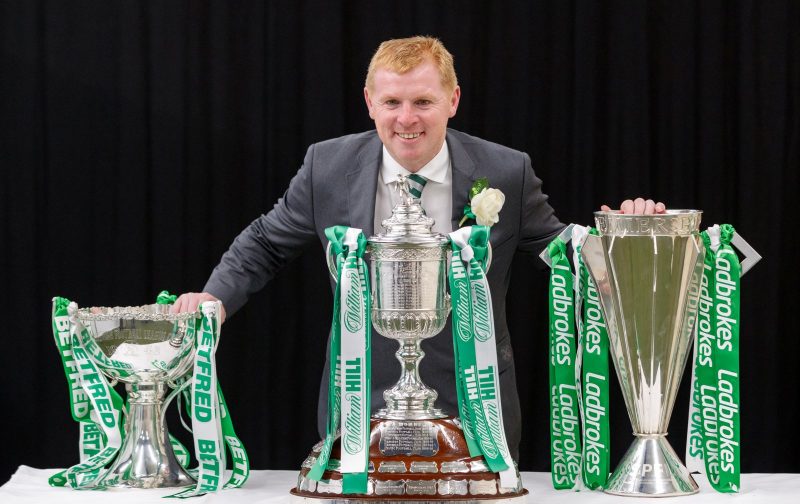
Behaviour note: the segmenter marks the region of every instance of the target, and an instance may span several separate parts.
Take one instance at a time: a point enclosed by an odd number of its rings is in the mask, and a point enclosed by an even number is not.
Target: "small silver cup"
[[[172,449],[164,416],[164,395],[170,385],[190,371],[194,354],[194,332],[186,330],[196,317],[196,313],[169,314],[170,305],[155,304],[135,307],[87,308],[77,310],[75,318],[92,336],[87,345],[87,353],[100,370],[113,380],[125,383],[130,407],[125,424],[125,439],[117,457],[109,469],[98,481],[98,486],[141,488],[181,487],[194,484],[195,480],[179,464]]]

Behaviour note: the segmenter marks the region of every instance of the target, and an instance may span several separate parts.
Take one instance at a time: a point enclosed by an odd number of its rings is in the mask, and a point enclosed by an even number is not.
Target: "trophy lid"
[[[439,233],[432,232],[435,220],[427,216],[419,200],[411,194],[406,175],[398,174],[398,180],[392,183],[396,191],[400,192],[401,196],[400,200],[394,208],[391,217],[382,221],[382,226],[385,231],[369,238],[369,242],[389,245],[394,244],[408,244],[424,246],[445,246],[448,241],[447,237]]]

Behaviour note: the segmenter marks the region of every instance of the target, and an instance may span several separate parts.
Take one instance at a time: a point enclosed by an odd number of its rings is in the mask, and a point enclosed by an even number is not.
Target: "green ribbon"
[[[464,434],[468,449],[471,457],[483,456],[473,428],[469,385],[474,387],[475,381],[474,358],[474,342],[470,288],[466,270],[461,259],[461,249],[451,240],[452,255],[448,277],[452,307],[452,331],[454,354],[456,389],[461,427]],[[469,361],[465,356],[470,350],[473,355]]]
[[[509,453],[502,420],[502,406],[500,398],[499,381],[491,297],[485,274],[486,262],[488,258],[489,229],[486,225],[463,228],[450,234],[453,251],[449,277],[453,307],[453,333],[455,353],[457,392],[462,425],[472,457],[481,454],[490,470],[500,475],[500,483],[503,488],[518,488],[518,478],[514,464]],[[466,232],[470,236],[465,240]]]
[[[65,486],[68,482],[78,488],[91,487],[102,472],[103,466],[91,468],[82,465],[91,460],[95,460],[100,453],[106,450],[107,436],[99,424],[92,420],[91,415],[95,409],[83,384],[75,356],[73,345],[80,342],[77,338],[73,340],[73,330],[68,313],[69,299],[56,296],[53,300],[52,321],[52,328],[56,346],[59,352],[69,386],[70,409],[73,419],[79,423],[79,448],[81,456],[81,463],[51,476],[48,480],[49,485],[57,487]],[[108,387],[112,405],[121,409],[122,400],[113,388]],[[124,436],[124,431],[120,429],[120,435]]]
[[[701,233],[705,251],[698,305],[692,399],[692,414],[689,425],[688,455],[692,457],[702,456],[706,475],[713,488],[719,492],[730,493],[738,492],[740,485],[740,393],[739,352],[740,290],[741,265],[730,243],[736,231],[730,224],[722,224],[717,231],[714,227]],[[719,234],[719,243],[714,243],[713,235]]]
[[[204,316],[188,326],[186,337],[192,337],[192,332],[198,336],[194,338],[195,348],[195,360],[194,371],[190,379],[192,385],[186,405],[187,411],[192,419],[195,454],[199,464],[198,469],[189,472],[197,479],[197,485],[166,497],[185,498],[197,496],[222,489],[239,488],[248,480],[250,471],[249,460],[247,452],[234,430],[233,423],[216,373],[215,354],[220,334],[219,316],[221,311],[221,303],[216,302],[216,309],[209,309],[204,305],[200,306]],[[226,483],[222,484],[225,469],[226,453],[230,453],[233,464],[230,477]],[[210,400],[200,398],[200,394],[210,396]],[[187,388],[182,393],[189,393]]]
[[[582,351],[581,356],[582,419],[583,435],[582,468],[581,472],[584,484],[591,489],[603,488],[606,484],[609,474],[610,444],[610,431],[608,414],[609,396],[608,378],[609,374],[608,356],[609,344],[608,336],[597,289],[584,264],[578,247],[578,256],[582,304],[582,322],[579,326]],[[590,228],[589,233],[595,235],[599,234],[595,228]]]
[[[73,388],[76,379],[84,391],[84,395],[89,399],[91,408],[83,418],[94,424],[93,428],[85,425],[81,429],[81,442],[91,439],[98,443],[88,451],[81,446],[82,456],[92,454],[80,463],[50,477],[47,482],[53,486],[63,486],[68,483],[73,489],[96,488],[96,482],[106,465],[112,461],[122,445],[125,434],[122,421],[124,406],[122,399],[108,382],[89,355],[100,351],[91,335],[77,320],[73,311],[77,311],[77,306],[63,298],[54,298],[53,303],[53,328],[67,378]],[[72,396],[73,419],[76,415],[75,406],[80,402],[73,402]],[[64,342],[66,331],[70,337],[69,346]],[[68,372],[77,370],[77,375]]]
[[[217,392],[219,403],[222,433],[226,447],[232,461],[231,475],[223,489],[240,488],[249,479],[250,469],[249,456],[243,444],[235,431],[230,413],[225,400],[219,380],[217,386]],[[179,462],[196,480],[200,473],[197,468],[189,469],[189,452],[179,441],[170,435],[170,440]],[[192,411],[191,390],[185,387],[192,382],[189,378],[178,384],[179,392],[183,398],[184,410],[191,419]],[[195,495],[177,495],[177,497],[191,497]]]
[[[475,345],[475,328],[473,300],[467,270],[464,266],[461,249],[455,240],[450,240],[453,254],[450,264],[449,279],[453,318],[452,325],[454,349],[454,358],[456,367],[457,396],[459,403],[459,415],[471,457],[483,456],[492,472],[499,472],[508,468],[503,461],[496,443],[490,435],[483,409],[480,404]],[[484,226],[473,226],[469,239],[474,256],[471,261],[484,265],[487,257],[488,228]]]
[[[703,288],[708,286],[707,298],[703,299],[704,292],[702,287],[698,331],[698,356],[697,377],[703,423],[703,454],[709,481],[717,491],[725,493],[738,492],[740,484],[740,395],[739,352],[740,290],[741,267],[737,256],[730,243],[735,231],[731,225],[723,223],[720,227],[720,246],[715,252],[705,232],[704,241],[707,247],[704,268]],[[704,335],[704,319],[707,315],[710,320],[711,335]],[[704,300],[706,310],[711,309],[709,314],[704,314]],[[708,298],[712,300],[709,307]]]
[[[720,416],[720,442],[721,476],[719,491],[727,493],[738,492],[740,484],[740,390],[739,355],[740,288],[741,265],[730,243],[736,230],[730,225],[724,223],[721,227],[721,246],[717,253],[715,268],[715,305],[717,340],[716,358],[719,363],[718,380],[718,404]]]
[[[706,470],[706,476],[712,484],[719,484],[719,454],[718,429],[716,423],[716,406],[717,402],[715,357],[716,335],[713,297],[715,278],[714,272],[715,262],[715,252],[711,245],[711,240],[707,231],[702,231],[701,236],[705,251],[698,306],[697,325],[697,350],[695,356],[695,386],[693,392],[693,399],[696,403],[700,418],[699,427],[701,443],[700,447]]]
[[[573,291],[573,279],[566,251],[566,244],[560,237],[556,237],[547,247],[547,252],[551,260],[551,271],[549,285],[549,372],[550,394],[551,476],[554,488],[559,489],[573,488],[581,466],[581,446],[578,413],[579,407],[575,377],[576,348]]]
[[[157,295],[156,304],[174,304],[177,299],[177,295],[171,295],[168,291],[164,290]]]
[[[356,247],[346,244],[356,230],[343,226],[333,226],[325,230],[335,259],[337,273],[331,334],[328,409],[325,438],[320,453],[308,473],[309,479],[319,481],[327,469],[333,444],[341,421],[343,433],[341,445],[342,451],[342,493],[347,494],[367,494],[370,426],[369,422],[371,386],[371,329],[369,276],[363,259],[367,242],[366,237],[360,231],[355,239]],[[342,345],[350,353],[355,347],[359,347],[361,357],[342,362]],[[344,370],[348,404],[346,409],[342,407],[342,374]],[[346,472],[345,466],[351,467],[351,472]],[[346,335],[348,340],[342,341]]]

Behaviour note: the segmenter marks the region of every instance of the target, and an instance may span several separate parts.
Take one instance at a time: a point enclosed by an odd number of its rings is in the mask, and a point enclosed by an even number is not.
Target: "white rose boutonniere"
[[[472,210],[476,217],[476,221],[478,225],[491,226],[499,221],[499,213],[505,201],[505,196],[500,190],[493,188],[486,188],[474,197],[471,202]]]
[[[478,225],[491,226],[499,221],[499,213],[503,206],[505,199],[503,192],[498,189],[488,187],[488,178],[481,178],[476,181],[470,190],[470,203],[464,207],[464,216],[458,225],[462,226],[467,219],[475,219]]]

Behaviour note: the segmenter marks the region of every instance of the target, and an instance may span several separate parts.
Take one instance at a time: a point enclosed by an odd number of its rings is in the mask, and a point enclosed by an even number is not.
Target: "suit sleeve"
[[[520,215],[520,240],[518,246],[519,251],[537,256],[546,246],[565,226],[556,216],[554,211],[548,202],[548,196],[542,192],[542,181],[534,174],[531,164],[530,157],[524,153],[524,169],[521,199],[522,203]]]
[[[270,212],[257,218],[237,236],[212,273],[203,290],[222,300],[229,317],[246,303],[250,295],[262,289],[266,283],[274,277],[283,266],[302,252],[305,247],[317,239],[314,224],[314,206],[312,184],[312,168],[314,156],[314,144],[308,150],[303,165],[291,181],[289,187]]]

